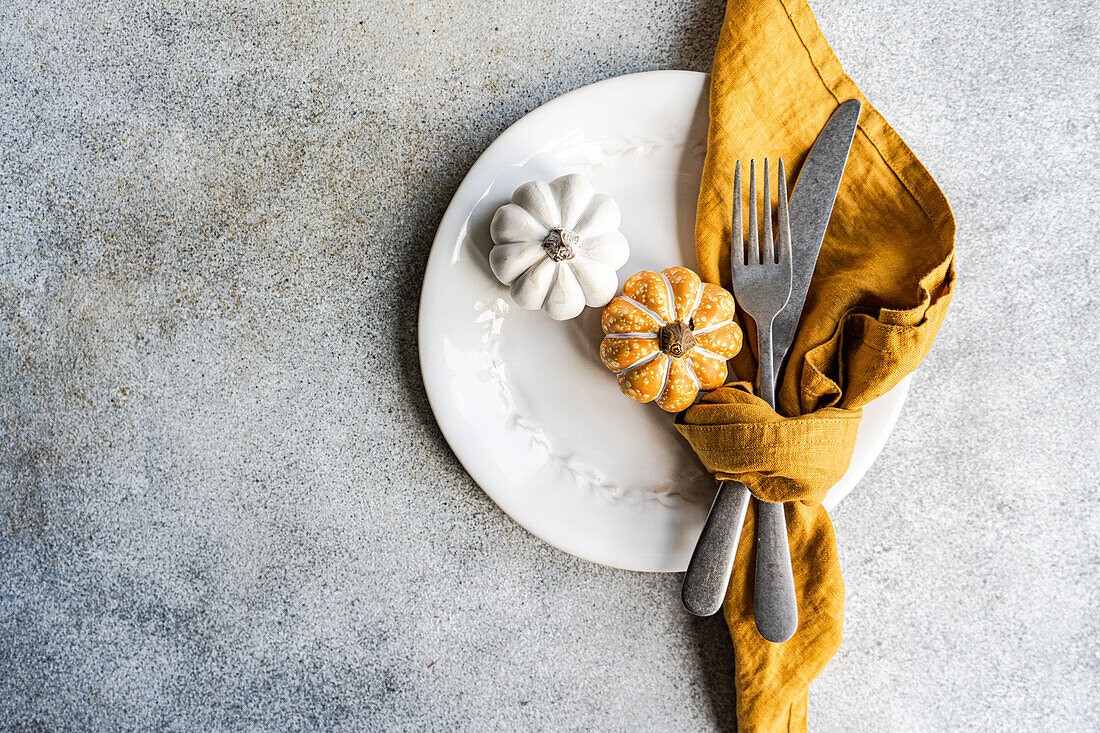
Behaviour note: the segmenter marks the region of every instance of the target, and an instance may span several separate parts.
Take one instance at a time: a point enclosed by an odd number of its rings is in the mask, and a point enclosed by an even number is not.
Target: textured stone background
[[[0,725],[9,729],[584,729],[701,730],[732,727],[728,642],[720,619],[692,620],[677,605],[679,578],[613,571],[570,558],[527,535],[492,504],[460,467],[436,428],[419,378],[415,331],[418,288],[436,224],[465,171],[494,137],[525,112],[571,88],[620,73],[663,68],[708,69],[722,13],[722,0],[348,1],[326,3],[6,2],[0,5],[0,390]],[[1092,0],[934,2],[816,0],[817,16],[846,68],[937,177],[957,213],[960,293],[884,455],[835,517],[848,590],[845,646],[812,689],[811,724],[815,730],[1085,730],[1100,727],[1100,527],[1098,397],[1100,19]]]

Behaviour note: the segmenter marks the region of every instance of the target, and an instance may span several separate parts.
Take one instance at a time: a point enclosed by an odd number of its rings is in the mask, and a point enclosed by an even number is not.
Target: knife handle
[[[797,631],[798,621],[797,600],[786,523],[784,504],[757,500],[756,527],[757,554],[754,593],[754,610],[756,625],[761,635],[769,641],[779,643],[787,640]]]
[[[708,517],[694,551],[683,580],[682,591],[682,602],[686,610],[697,616],[711,616],[720,609],[725,597],[750,497],[749,491],[743,483],[735,481],[724,481],[720,483]]]

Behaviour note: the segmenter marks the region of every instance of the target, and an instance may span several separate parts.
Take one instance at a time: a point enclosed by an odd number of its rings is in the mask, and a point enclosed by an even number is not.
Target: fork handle
[[[756,546],[757,550],[754,592],[754,613],[756,625],[761,635],[770,642],[782,642],[794,635],[798,625],[797,599],[786,524],[784,504],[757,500]],[[762,324],[758,323],[759,369],[759,392],[762,399],[775,407],[775,374],[773,364],[772,321]]]
[[[756,531],[757,559],[754,592],[754,612],[757,629],[764,638],[772,642],[782,642],[791,638],[797,629],[798,623],[797,600],[786,523],[784,504],[757,500]]]
[[[774,408],[775,404],[775,378],[772,331],[773,322],[770,320],[765,324],[758,323],[759,366],[758,371],[758,395]]]
[[[760,348],[760,367],[757,371],[758,388],[761,400],[775,407],[775,376],[774,355],[772,351],[771,324],[770,320],[765,324],[757,324],[757,343]]]

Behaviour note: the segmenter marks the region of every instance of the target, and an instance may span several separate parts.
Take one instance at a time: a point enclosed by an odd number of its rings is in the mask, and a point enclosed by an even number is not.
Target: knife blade
[[[861,101],[849,98],[835,110],[809,152],[797,179],[789,207],[789,218],[792,235],[792,292],[787,304],[773,321],[773,360],[778,388],[786,354],[792,345],[844,171],[861,111]]]

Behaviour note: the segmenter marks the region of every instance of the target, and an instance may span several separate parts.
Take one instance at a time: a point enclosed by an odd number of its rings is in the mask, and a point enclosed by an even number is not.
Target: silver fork
[[[741,172],[740,162],[736,164],[733,197],[733,232],[731,253],[734,293],[739,304],[757,322],[759,358],[758,380],[760,397],[775,407],[772,331],[773,320],[790,298],[792,283],[792,257],[787,194],[784,164],[780,157],[778,181],[778,218],[779,240],[776,248],[772,232],[768,159],[764,161],[764,205],[762,214],[763,238],[758,237],[757,196],[754,160],[750,163],[749,206],[750,229],[748,238],[739,252],[737,245],[742,237]],[[763,638],[773,642],[787,641],[794,633],[798,624],[798,611],[783,504],[757,500],[756,565],[754,592],[754,612],[756,625]]]

